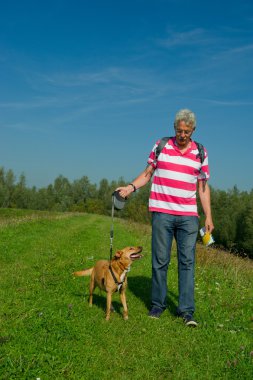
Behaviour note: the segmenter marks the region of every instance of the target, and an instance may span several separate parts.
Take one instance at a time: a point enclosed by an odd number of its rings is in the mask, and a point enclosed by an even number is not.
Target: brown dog
[[[127,285],[127,274],[133,261],[142,258],[140,254],[142,251],[142,247],[127,247],[123,249],[118,251],[117,251],[114,257],[111,261],[107,260],[98,260],[95,266],[89,269],[72,273],[76,276],[87,276],[91,275],[89,295],[89,305],[92,306],[93,298],[93,292],[97,285],[102,290],[107,292],[107,297],[106,320],[110,320],[110,314],[112,306],[112,294],[119,290],[120,294],[120,298],[123,306],[123,316],[126,321],[128,318],[128,312],[126,300],[126,296],[125,292]]]

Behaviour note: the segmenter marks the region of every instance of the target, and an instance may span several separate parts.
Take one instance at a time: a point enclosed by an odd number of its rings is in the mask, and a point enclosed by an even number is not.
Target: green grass
[[[151,260],[150,245],[150,228],[117,219],[114,223],[114,249],[130,245],[142,245],[145,257],[134,264],[128,276],[129,282],[127,293],[129,320],[124,322],[118,294],[113,297],[116,312],[112,314],[109,322],[105,322],[105,293],[95,290],[93,309],[88,307],[88,278],[73,278],[72,272],[93,265],[96,260],[109,257],[111,219],[103,216],[33,212],[0,210],[0,379],[152,379],[252,379],[252,280],[253,266],[251,262],[214,249],[206,249],[199,245],[197,251],[196,278],[196,318],[200,323],[197,329],[186,328],[175,315],[177,300],[177,264],[175,251],[172,257],[168,279],[169,286],[168,307],[159,320],[148,319],[147,315],[150,299]]]

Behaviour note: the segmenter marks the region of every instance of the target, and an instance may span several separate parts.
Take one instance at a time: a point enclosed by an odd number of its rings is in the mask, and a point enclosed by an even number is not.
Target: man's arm
[[[148,165],[144,171],[135,179],[131,182],[134,186],[130,185],[128,185],[123,187],[119,187],[115,190],[119,190],[119,194],[123,197],[128,197],[133,191],[134,193],[134,187],[138,189],[146,185],[150,180],[153,174],[155,169],[151,166],[153,165]]]
[[[206,231],[210,233],[213,231],[214,227],[212,219],[211,208],[210,189],[208,183],[204,181],[199,181],[198,184],[198,190],[201,203],[206,219],[205,220],[205,225]]]

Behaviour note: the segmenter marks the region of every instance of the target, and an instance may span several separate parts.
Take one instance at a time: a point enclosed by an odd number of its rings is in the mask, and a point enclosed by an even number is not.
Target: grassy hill
[[[252,284],[253,262],[215,249],[206,249],[200,244],[197,248],[196,281],[196,319],[200,322],[197,329],[186,328],[175,315],[177,300],[177,254],[173,252],[169,273],[168,308],[159,320],[148,319],[147,314],[150,300],[151,272],[150,228],[118,219],[114,220],[114,250],[130,245],[142,245],[145,258],[133,264],[128,276],[129,282],[127,293],[130,320],[124,321],[121,314],[122,310],[118,294],[113,297],[115,310],[109,322],[104,320],[105,294],[96,289],[93,308],[89,308],[87,302],[89,278],[72,278],[73,271],[93,266],[95,260],[109,258],[111,218],[88,214],[68,214],[0,209],[0,379],[122,379],[251,379],[253,350],[252,339]]]

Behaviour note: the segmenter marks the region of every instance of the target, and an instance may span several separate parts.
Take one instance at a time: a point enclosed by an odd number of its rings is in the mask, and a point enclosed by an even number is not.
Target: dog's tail
[[[73,273],[74,276],[90,276],[93,270],[93,267],[85,270],[74,272]]]

